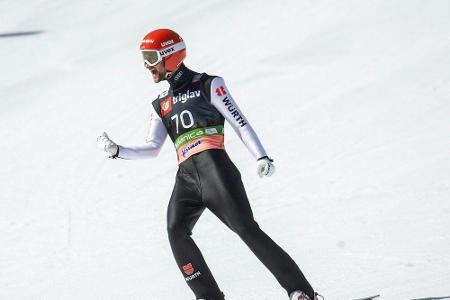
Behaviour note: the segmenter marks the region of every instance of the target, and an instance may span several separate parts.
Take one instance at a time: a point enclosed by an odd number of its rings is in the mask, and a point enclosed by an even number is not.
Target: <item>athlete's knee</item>
[[[191,234],[190,230],[186,227],[184,223],[180,222],[168,222],[167,226],[167,230],[169,237],[180,237],[187,236],[191,235]]]
[[[252,220],[253,221],[242,222],[238,222],[234,224],[231,225],[231,229],[242,238],[244,238],[247,236],[252,235],[256,232],[260,230],[259,226],[256,222]]]

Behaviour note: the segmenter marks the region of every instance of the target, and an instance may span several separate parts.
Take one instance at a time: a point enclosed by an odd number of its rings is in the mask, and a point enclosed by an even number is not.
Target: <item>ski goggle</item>
[[[158,64],[158,63],[162,61],[162,57],[159,52],[160,51],[150,50],[143,50],[142,53],[145,65],[148,66],[154,66]]]
[[[178,43],[177,43],[158,51],[159,50],[141,50],[142,55],[143,55],[144,62],[147,67],[150,66],[154,66],[161,62],[163,58],[179,51],[185,49],[185,45],[183,41],[182,41]]]

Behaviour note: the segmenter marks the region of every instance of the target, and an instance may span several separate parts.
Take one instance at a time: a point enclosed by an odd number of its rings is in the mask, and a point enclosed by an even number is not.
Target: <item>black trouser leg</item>
[[[300,290],[309,295],[312,300],[314,297],[314,291],[297,265],[287,253],[280,247],[266,234],[261,230],[255,221],[253,215],[239,172],[224,151],[208,151],[195,158],[198,163],[198,168],[203,189],[204,202],[207,207],[231,229],[236,232],[258,258],[270,271],[276,278],[282,287],[289,293],[296,290]]]
[[[194,293],[197,299],[201,298],[209,300],[223,300],[224,298],[203,257],[199,249],[191,237],[193,227],[205,208],[202,202],[198,189],[198,185],[195,179],[195,174],[189,174],[180,169],[177,174],[176,183],[168,206],[167,223],[168,236],[174,257],[187,283]]]
[[[257,257],[270,271],[276,278],[280,284],[286,290],[288,294],[296,290],[301,290],[308,294],[313,299],[314,291],[296,264],[288,254],[280,247],[265,233],[261,230],[256,222],[251,221],[246,224],[239,222],[231,221],[231,223],[227,225],[235,231]]]

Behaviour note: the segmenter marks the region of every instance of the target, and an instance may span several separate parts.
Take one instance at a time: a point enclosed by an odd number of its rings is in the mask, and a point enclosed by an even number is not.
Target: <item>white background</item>
[[[246,1],[181,1],[1,0],[0,5],[0,34],[35,31],[41,34],[0,38],[0,299],[194,299],[172,257],[165,230],[166,207],[177,167],[174,147],[167,141],[158,159],[143,161],[108,160],[96,147],[95,138],[105,129],[118,144],[130,145],[143,143],[148,129],[150,103],[166,84],[153,84],[138,51],[140,39],[150,30],[166,26],[179,32],[187,43],[187,65],[195,70],[223,76],[234,97],[277,164],[276,176],[260,180],[255,173],[255,161],[228,126],[225,146],[240,169],[256,218],[262,228],[294,258],[315,288],[329,300],[353,298],[381,292],[383,299],[405,299],[450,295],[450,0]],[[220,286],[230,300],[287,300],[285,291],[237,237],[208,212],[204,213],[193,234]]]

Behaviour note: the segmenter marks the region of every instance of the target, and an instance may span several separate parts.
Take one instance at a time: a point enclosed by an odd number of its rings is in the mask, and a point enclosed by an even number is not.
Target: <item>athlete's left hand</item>
[[[259,158],[257,162],[257,172],[260,177],[266,176],[268,177],[272,175],[275,171],[275,166],[273,163],[273,159],[269,158],[268,156],[264,156],[264,157]]]
[[[118,146],[115,142],[110,139],[106,132],[103,132],[97,139],[97,146],[104,151],[109,154],[109,158],[115,158],[118,156],[118,152],[119,150]]]

